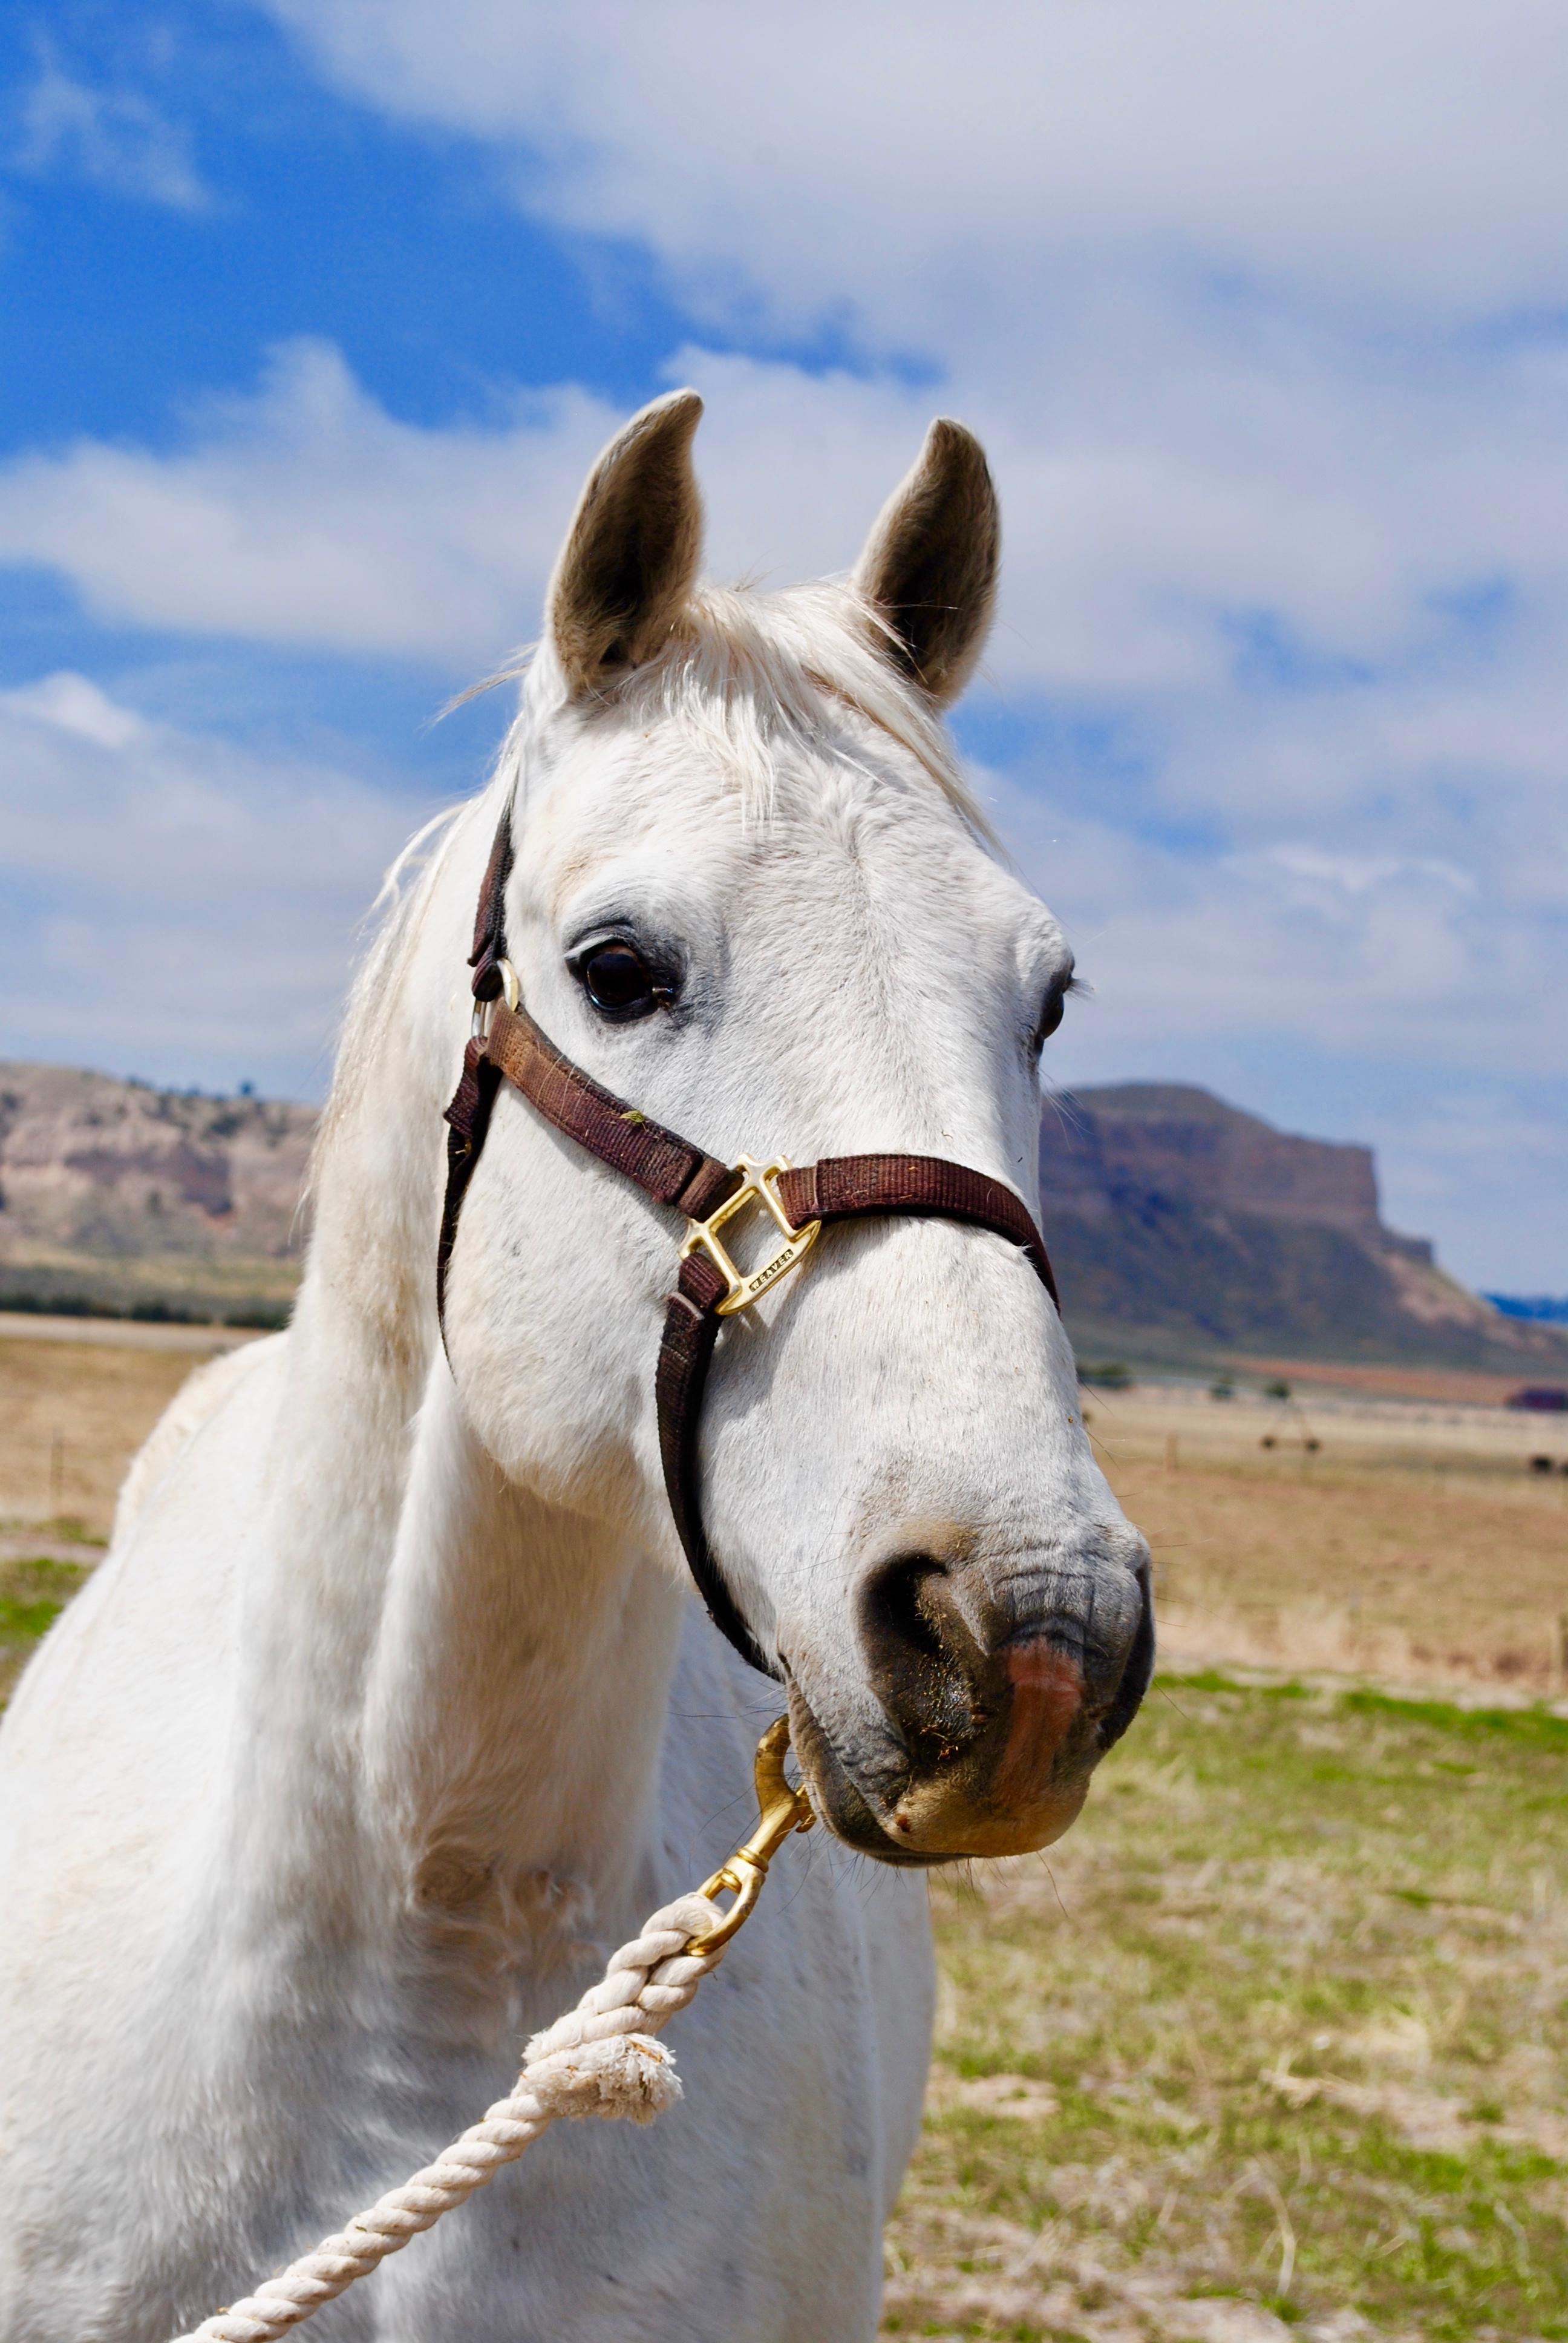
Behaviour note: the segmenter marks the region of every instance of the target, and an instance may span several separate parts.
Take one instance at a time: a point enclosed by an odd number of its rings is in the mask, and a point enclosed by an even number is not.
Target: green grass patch
[[[62,1606],[60,1603],[45,1599],[28,1602],[0,1596],[0,1640],[35,1639],[42,1635],[60,1614]]]
[[[90,1574],[88,1566],[48,1557],[34,1557],[0,1563],[0,1707],[4,1704],[26,1659]]]
[[[1239,1683],[1210,1671],[1151,1699],[1128,1741],[1107,1760],[1082,1822],[1057,1849],[932,1887],[945,1978],[930,2119],[891,2237],[888,2334],[1046,2338],[1195,2335],[1193,2303],[1228,2298],[1250,2338],[1279,2328],[1445,2343],[1568,2337],[1568,1725],[1540,1710],[1471,1711],[1443,1703]]]
[[[84,1565],[51,1557],[33,1557],[0,1563],[0,1603],[13,1612],[46,1607],[55,1615],[80,1588],[90,1572]],[[40,1633],[42,1628],[33,1628],[26,1632]]]
[[[1426,1725],[1436,1731],[1469,1740],[1502,1735],[1568,1756],[1568,1720],[1540,1705],[1507,1709],[1471,1708],[1432,1700],[1406,1699],[1369,1690],[1355,1690],[1341,1695],[1342,1706],[1349,1713],[1372,1716],[1391,1715],[1404,1723]]]

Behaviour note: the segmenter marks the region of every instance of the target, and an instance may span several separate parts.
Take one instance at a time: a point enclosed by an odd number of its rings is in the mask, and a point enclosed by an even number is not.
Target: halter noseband
[[[694,1580],[714,1622],[750,1665],[777,1679],[781,1672],[760,1650],[706,1543],[699,1498],[698,1435],[704,1387],[722,1318],[747,1307],[798,1264],[826,1222],[878,1215],[940,1216],[999,1233],[1021,1249],[1058,1307],[1056,1285],[1040,1232],[1020,1199],[998,1181],[942,1158],[893,1153],[825,1158],[806,1168],[741,1159],[728,1166],[615,1097],[560,1053],[522,1008],[517,977],[507,957],[503,902],[513,858],[510,809],[502,817],[482,888],[471,960],[476,1010],[458,1087],[447,1109],[447,1176],[437,1251],[437,1303],[444,1329],[447,1281],[464,1196],[484,1144],[500,1081],[508,1080],[552,1125],[688,1221],[676,1289],[668,1298],[655,1384],[661,1459],[671,1511]],[[750,1206],[771,1217],[783,1242],[779,1251],[749,1274],[738,1272],[719,1233],[727,1222]]]

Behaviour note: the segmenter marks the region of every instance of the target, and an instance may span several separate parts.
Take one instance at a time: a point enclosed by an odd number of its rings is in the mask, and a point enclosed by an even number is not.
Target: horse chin
[[[1090,1767],[1071,1783],[1010,1813],[990,1811],[938,1783],[911,1796],[907,1789],[897,1803],[900,1817],[910,1816],[918,1837],[911,1845],[886,1827],[845,1765],[792,1675],[787,1681],[792,1745],[800,1764],[803,1783],[818,1817],[841,1843],[873,1860],[896,1867],[924,1867],[1035,1851],[1059,1839],[1077,1818],[1087,1793]]]
[[[800,1765],[802,1780],[816,1815],[841,1843],[879,1862],[902,1867],[930,1867],[951,1858],[903,1848],[884,1828],[849,1774],[792,1677],[788,1680],[791,1743]]]

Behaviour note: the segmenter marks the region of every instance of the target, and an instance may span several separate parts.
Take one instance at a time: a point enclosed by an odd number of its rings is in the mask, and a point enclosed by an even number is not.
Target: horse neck
[[[631,1544],[585,1516],[569,1514],[505,1482],[465,1423],[444,1365],[431,1374],[366,1683],[363,1793],[378,1837],[416,1908],[502,1930],[565,1898],[574,1911],[614,1901],[648,1827],[681,1604],[680,1591]]]
[[[644,1843],[681,1608],[679,1592],[618,1532],[508,1485],[467,1426],[441,1351],[433,1300],[444,1100],[455,1073],[445,1018],[414,1013],[415,972],[407,970],[334,1123],[318,1171],[312,1251],[288,1345],[286,1385],[275,1432],[261,1565],[249,1576],[238,1816],[252,1871],[268,1901],[334,1906],[338,1935],[425,1932],[493,1957],[497,1936],[522,1940],[548,1909],[558,1926],[590,1905],[619,1908]],[[467,911],[427,920],[439,931],[426,962],[462,968]],[[478,885],[458,850],[444,890],[460,897]]]

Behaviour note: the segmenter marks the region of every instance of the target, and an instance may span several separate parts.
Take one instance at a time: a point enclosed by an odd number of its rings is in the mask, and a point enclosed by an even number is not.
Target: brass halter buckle
[[[740,1186],[705,1220],[689,1222],[689,1232],[680,1248],[679,1259],[686,1260],[700,1246],[727,1282],[728,1291],[715,1307],[719,1316],[731,1315],[750,1305],[799,1263],[819,1232],[821,1222],[814,1220],[798,1230],[790,1224],[773,1182],[778,1174],[790,1168],[787,1158],[777,1157],[764,1166],[742,1154],[732,1168],[740,1177]],[[754,1205],[769,1213],[784,1240],[782,1246],[759,1269],[742,1274],[719,1240],[717,1232],[738,1213]]]
[[[721,1911],[713,1926],[689,1939],[685,1950],[690,1955],[706,1955],[720,1948],[739,1930],[756,1905],[773,1857],[789,1835],[811,1829],[816,1818],[805,1790],[792,1787],[784,1772],[784,1762],[790,1738],[788,1716],[780,1716],[759,1743],[755,1763],[755,1778],[759,1811],[759,1825],[734,1855],[696,1893],[715,1904],[722,1892],[733,1894],[736,1900],[728,1911]]]

